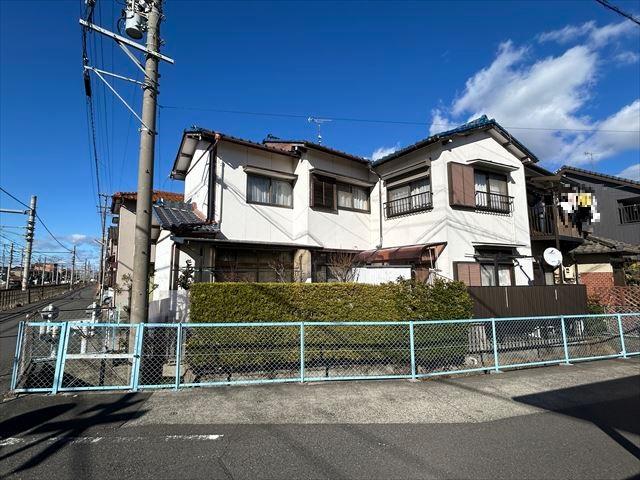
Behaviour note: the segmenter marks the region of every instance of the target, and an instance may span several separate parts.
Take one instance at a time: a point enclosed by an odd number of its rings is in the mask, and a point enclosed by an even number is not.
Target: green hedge
[[[472,310],[472,302],[463,284],[438,282],[432,286],[408,281],[380,285],[372,285],[345,283],[196,283],[191,288],[191,323],[276,322],[323,321],[329,322],[352,321],[395,321],[470,318]],[[188,362],[195,367],[215,367],[229,372],[286,368],[299,362],[299,331],[298,327],[248,328],[225,327],[214,329],[193,328],[188,338],[186,354]],[[409,334],[407,326],[337,327],[308,326],[305,331],[305,363],[309,366],[366,365],[379,364],[401,366],[410,365]],[[415,328],[416,357],[419,364],[441,364],[459,360],[466,350],[467,330],[465,326],[449,325],[441,327]]]
[[[262,322],[337,321],[395,321],[470,318],[472,314],[472,301],[464,285],[460,282],[437,282],[432,286],[410,281],[403,281],[379,285],[344,283],[195,283],[190,290],[191,300],[190,321],[195,323]]]

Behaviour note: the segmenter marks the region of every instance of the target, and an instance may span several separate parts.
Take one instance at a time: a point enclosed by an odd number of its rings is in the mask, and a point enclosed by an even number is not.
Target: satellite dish
[[[550,248],[545,249],[543,253],[543,257],[546,263],[551,266],[555,268],[559,267],[562,263],[562,258],[563,260],[562,254],[558,249],[550,247]]]

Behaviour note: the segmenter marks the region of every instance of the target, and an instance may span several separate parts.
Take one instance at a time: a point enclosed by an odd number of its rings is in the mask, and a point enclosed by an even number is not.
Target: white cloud
[[[623,170],[617,174],[617,176],[637,181],[640,181],[640,162],[635,164],[631,165]]]
[[[586,37],[587,42],[597,46],[601,46],[618,38],[637,33],[635,24],[629,20],[625,20],[621,22],[608,24],[598,28],[593,20],[580,25],[568,25],[561,29],[541,33],[536,37],[538,41],[542,43],[549,42],[556,42],[562,44],[579,41]]]
[[[371,161],[375,161],[386,156],[391,154],[398,150],[400,146],[398,142],[396,145],[389,147],[380,147],[374,150],[374,151],[371,156]]]
[[[540,43],[553,41],[560,43],[566,43],[577,38],[585,35],[593,30],[595,26],[595,22],[591,21],[578,26],[574,25],[568,25],[561,29],[542,33],[536,37]]]
[[[597,28],[590,22],[578,27],[570,26],[560,31],[544,33],[541,37],[558,41],[569,35],[588,35],[590,43],[574,46],[557,55],[535,60],[531,60],[531,50],[526,47],[516,47],[510,40],[501,44],[492,63],[469,78],[462,93],[454,100],[448,110],[442,108],[432,111],[431,133],[447,130],[446,124],[458,124],[484,114],[495,119],[526,144],[539,158],[555,163],[583,163],[586,159],[584,151],[596,152],[598,161],[628,149],[640,149],[640,100],[630,99],[630,103],[604,120],[591,118],[583,112],[590,100],[600,72],[601,59],[598,44],[627,32],[626,22]]]
[[[638,53],[631,51],[624,51],[614,56],[614,60],[618,63],[625,64],[632,64],[636,63],[640,60],[640,56]]]

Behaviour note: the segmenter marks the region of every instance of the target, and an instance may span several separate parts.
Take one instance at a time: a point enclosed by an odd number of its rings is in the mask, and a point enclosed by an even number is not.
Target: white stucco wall
[[[216,181],[215,220],[219,223],[222,238],[239,241],[295,244],[302,247],[311,245],[331,249],[362,250],[376,248],[379,242],[380,203],[386,201],[386,187],[382,186],[382,198],[379,198],[377,178],[366,165],[313,149],[304,151],[300,160],[288,156],[222,141],[218,144],[216,158]],[[485,132],[455,139],[444,147],[440,144],[424,148],[377,168],[383,176],[420,165],[430,165],[431,188],[434,206],[433,210],[382,220],[382,247],[387,247],[442,242],[448,243],[436,265],[441,275],[454,279],[453,262],[473,260],[474,243],[517,245],[517,252],[525,258],[518,259],[515,270],[516,284],[523,285],[533,282],[533,269],[531,256],[524,171],[521,161],[506,150]],[[476,159],[487,160],[516,168],[508,174],[508,194],[514,198],[512,213],[507,215],[452,208],[449,204],[449,185],[447,164],[451,162],[465,163]],[[370,213],[346,211],[328,212],[310,208],[310,173],[314,169],[373,183],[370,198]],[[244,166],[253,166],[297,175],[292,208],[248,204],[246,200],[247,178]],[[208,209],[208,153],[204,154],[208,144],[200,142],[185,181],[185,200],[195,203],[205,215]]]
[[[453,262],[464,261],[473,261],[474,242],[516,245],[522,245],[517,248],[519,255],[531,256],[524,169],[520,160],[512,155],[485,133],[477,133],[471,136],[457,139],[443,147],[439,144],[421,149],[405,157],[386,163],[380,170],[385,176],[408,165],[430,165],[430,169],[433,209],[415,214],[383,220],[383,247],[389,247],[425,243],[448,242],[437,263],[440,274],[454,279]],[[476,159],[488,160],[518,168],[508,174],[508,194],[513,197],[513,212],[507,215],[453,208],[449,204],[448,162],[465,163]],[[516,285],[526,285],[533,281],[533,267],[531,258],[518,259],[520,266],[515,269]],[[386,188],[383,188],[383,202],[386,202]]]

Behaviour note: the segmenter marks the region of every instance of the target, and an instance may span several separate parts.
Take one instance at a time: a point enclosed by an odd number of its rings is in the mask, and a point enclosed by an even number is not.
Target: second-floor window
[[[475,170],[474,174],[476,207],[479,209],[501,213],[509,213],[511,209],[512,198],[508,196],[507,178],[506,175]]]
[[[369,212],[369,189],[364,187],[353,185],[339,183],[337,196],[338,206],[339,209],[355,210]]]
[[[627,199],[620,201],[618,206],[619,212],[620,224],[640,223],[640,197],[636,197],[631,199]]]
[[[311,180],[311,206],[322,209],[332,210],[336,210],[336,183],[335,179],[317,175],[312,175]]]
[[[385,205],[386,217],[390,217],[412,213],[432,208],[431,192],[429,178],[424,178],[403,185],[387,189],[387,201]]]
[[[248,173],[247,202],[251,203],[284,207],[293,207],[293,186],[291,181],[272,178]]]

